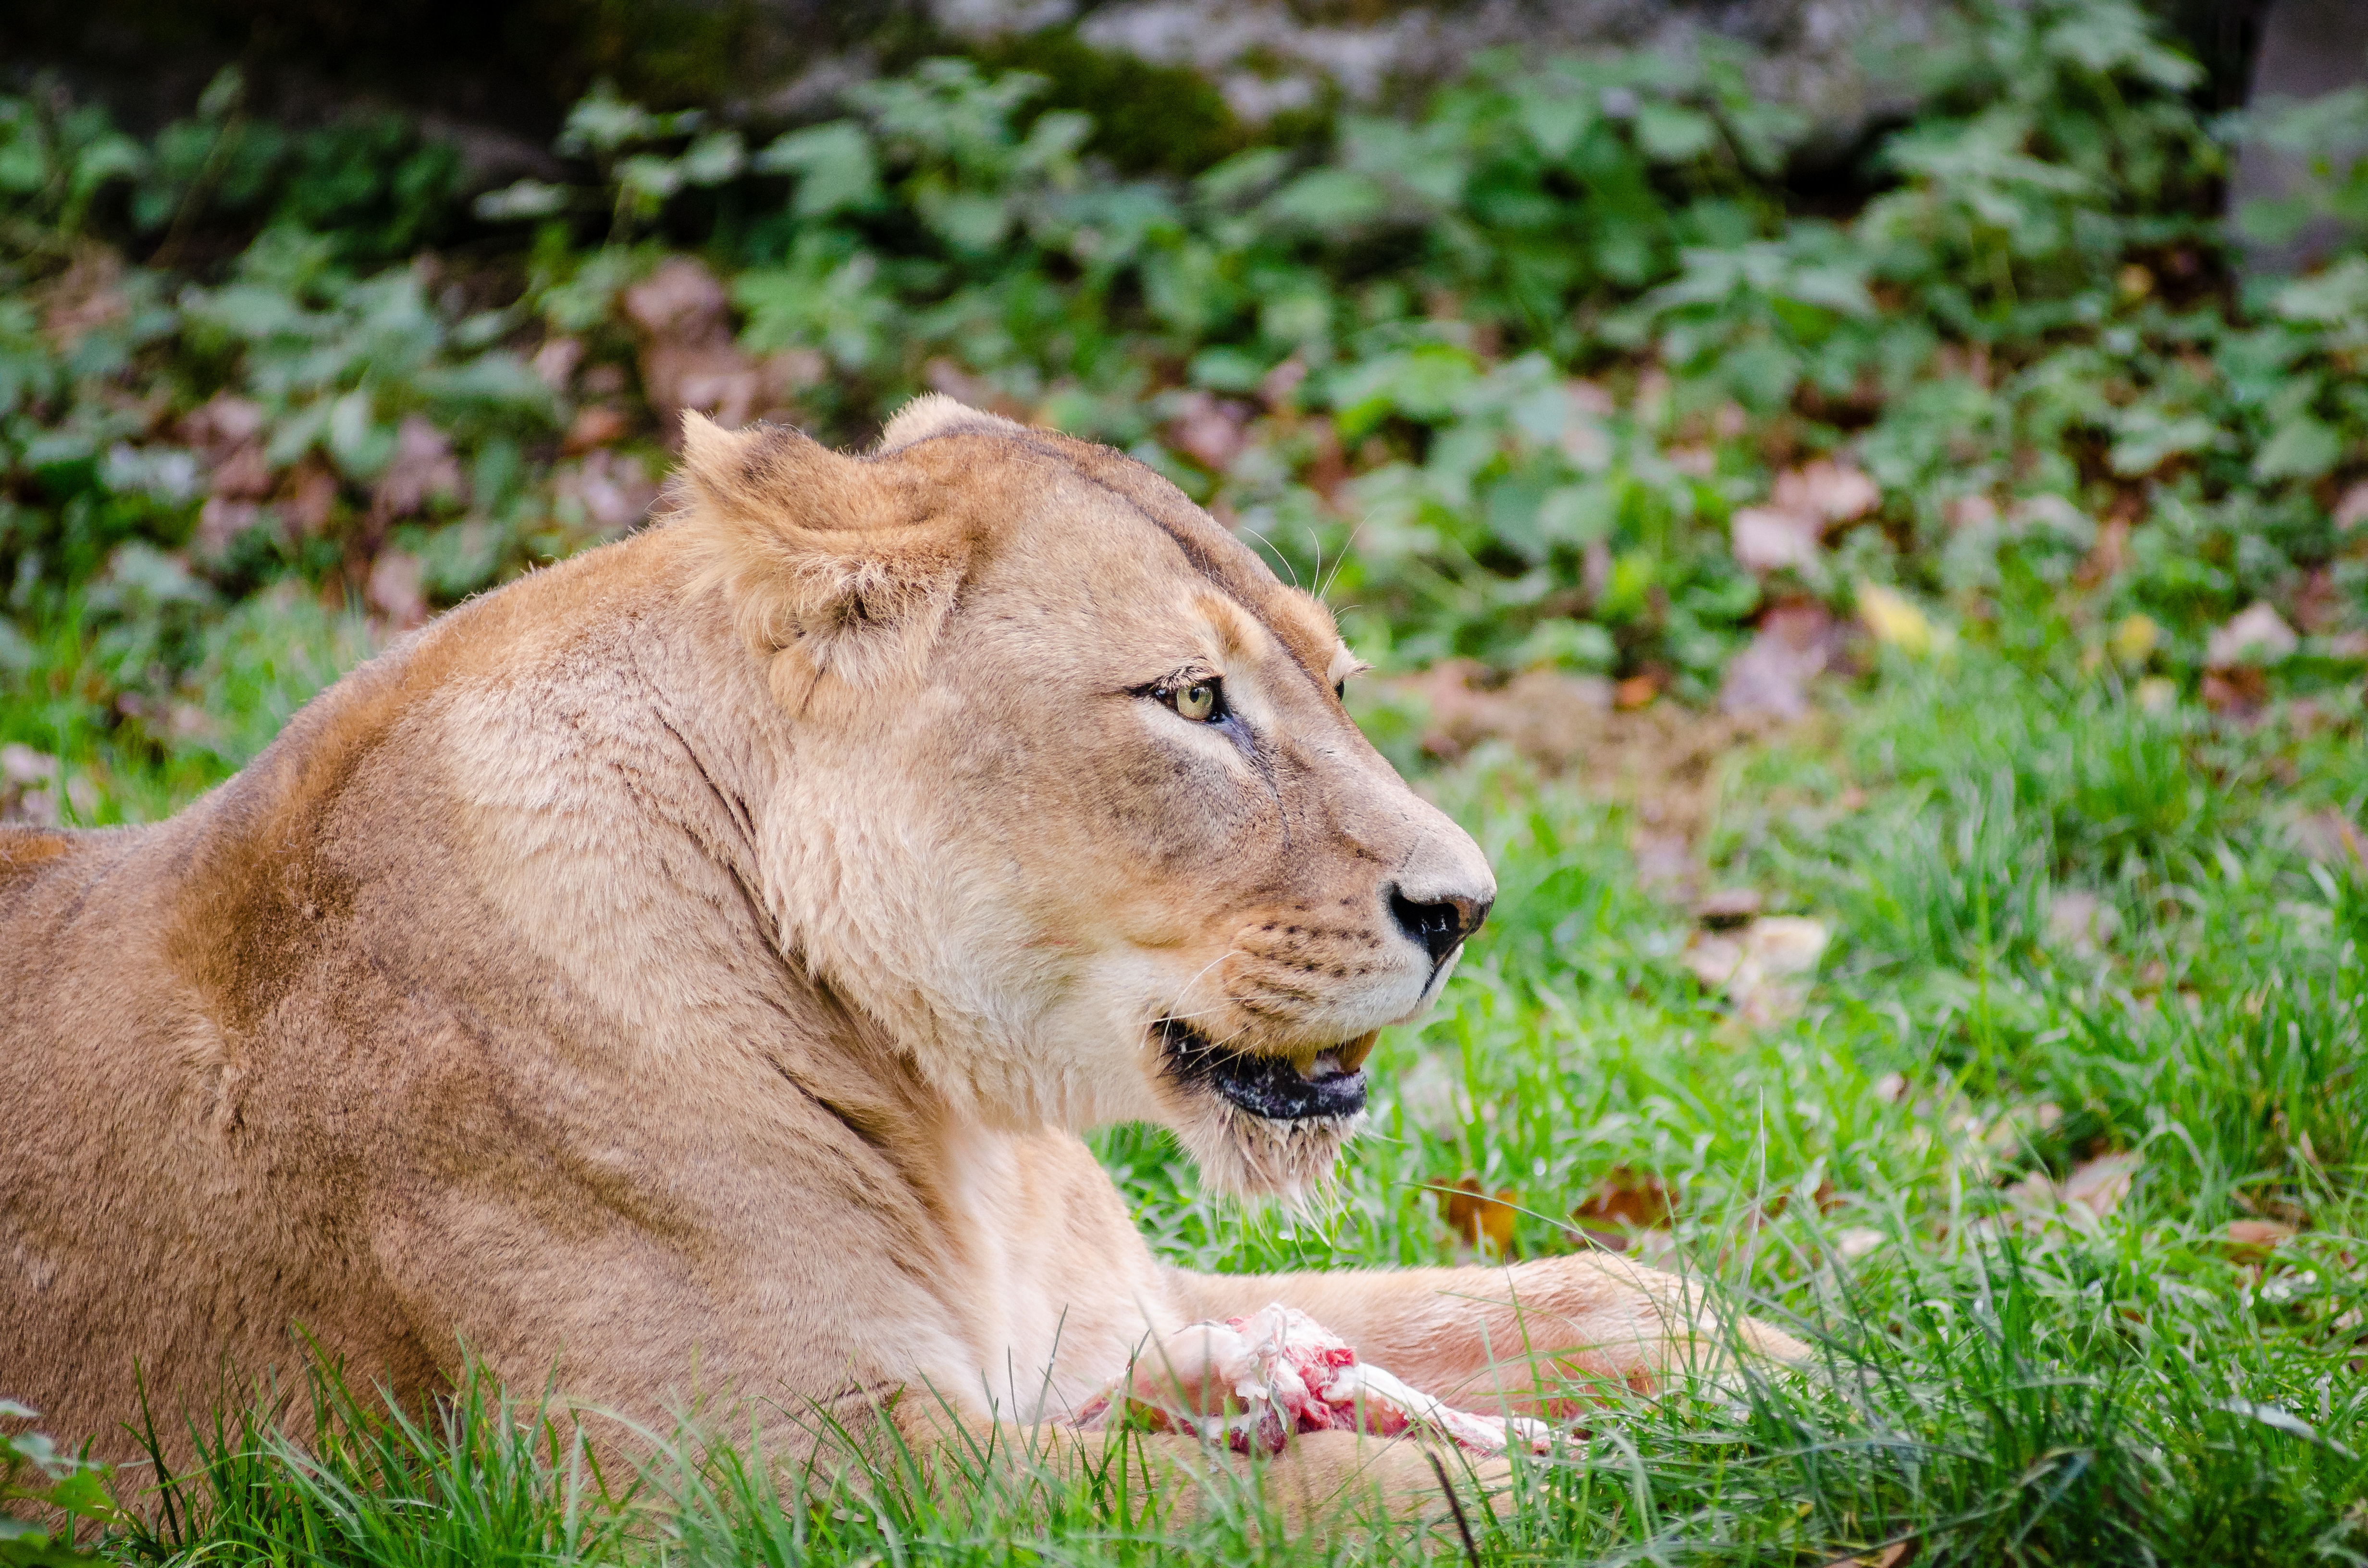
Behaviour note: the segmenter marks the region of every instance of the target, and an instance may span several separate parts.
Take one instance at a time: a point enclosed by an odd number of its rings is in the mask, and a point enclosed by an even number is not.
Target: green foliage
[[[1250,138],[1214,85],[1189,68],[1151,64],[1130,54],[1107,52],[1086,44],[1071,28],[1055,28],[999,40],[984,50],[980,62],[993,69],[1026,72],[1044,79],[1045,86],[1038,100],[1044,108],[1085,113],[1095,122],[1086,152],[1106,157],[1126,174],[1161,173],[1189,178],[1240,149]]]
[[[381,267],[448,234],[460,185],[460,156],[450,145],[423,140],[415,125],[393,114],[359,115],[295,134],[245,115],[243,77],[231,66],[208,85],[193,118],[168,124],[146,145],[112,128],[103,111],[92,107],[65,109],[47,92],[0,100],[0,215],[17,225],[11,243],[36,250],[92,227],[96,208],[108,208],[111,226],[155,250],[160,261],[176,260],[214,234],[272,225],[298,225],[325,236],[344,261]]]
[[[107,1491],[105,1468],[58,1449],[50,1438],[29,1429],[0,1433],[0,1568],[61,1568],[98,1561],[94,1554],[74,1547],[74,1528],[79,1521],[114,1522],[120,1517]],[[12,1401],[0,1398],[0,1423],[24,1423],[36,1418],[38,1413]]]

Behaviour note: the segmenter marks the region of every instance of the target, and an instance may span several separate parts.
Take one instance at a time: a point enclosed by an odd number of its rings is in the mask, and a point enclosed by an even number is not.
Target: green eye
[[[1175,690],[1170,697],[1171,707],[1181,716],[1196,722],[1209,722],[1217,716],[1220,705],[1218,686],[1212,681],[1200,681]]]

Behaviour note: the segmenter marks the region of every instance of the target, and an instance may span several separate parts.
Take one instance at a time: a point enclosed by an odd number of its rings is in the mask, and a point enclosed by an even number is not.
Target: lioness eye
[[[1219,705],[1219,691],[1216,683],[1210,681],[1200,681],[1175,690],[1171,695],[1171,705],[1180,716],[1197,722],[1209,722],[1217,715]]]

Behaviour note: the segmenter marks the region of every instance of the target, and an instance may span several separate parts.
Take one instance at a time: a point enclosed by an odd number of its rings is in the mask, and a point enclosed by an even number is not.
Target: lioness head
[[[1318,601],[1281,584],[1260,560],[1154,472],[1115,451],[1018,426],[932,396],[905,409],[870,456],[841,456],[787,428],[723,431],[692,416],[677,504],[704,562],[693,593],[720,594],[794,723],[785,785],[757,824],[772,915],[810,971],[871,1016],[939,1092],[1000,1126],[1148,1119],[1176,1128],[1211,1178],[1236,1189],[1294,1191],[1325,1171],[1367,1101],[1362,1064],[1378,1028],[1414,1017],[1432,1000],[1495,894],[1490,869],[1471,837],[1407,787],[1349,721],[1339,694],[1358,665]]]

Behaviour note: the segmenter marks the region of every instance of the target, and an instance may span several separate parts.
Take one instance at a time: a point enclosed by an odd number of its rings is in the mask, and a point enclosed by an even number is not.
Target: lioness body
[[[451,1377],[466,1346],[503,1376],[648,1418],[700,1389],[856,1418],[921,1383],[973,1418],[1057,1419],[1121,1372],[1145,1336],[1280,1298],[1303,1305],[1400,1375],[1495,1401],[1489,1369],[1547,1324],[1565,1361],[1624,1374],[1658,1359],[1666,1280],[1580,1258],[1496,1274],[1206,1278],[1159,1266],[1074,1129],[1127,1116],[1178,1125],[1209,1167],[1247,1187],[1308,1180],[1329,1157],[1338,1119],[1262,1119],[1217,1096],[1162,1046],[1222,1018],[1223,1069],[1246,1082],[1280,1056],[1300,1062],[1428,1001],[1452,957],[1402,911],[1486,906],[1487,873],[1468,839],[1403,787],[1337,712],[1330,627],[1165,484],[1117,456],[939,406],[869,460],[837,458],[797,438],[697,433],[682,517],[455,610],[332,688],[242,775],[161,825],[89,833],[0,833],[0,1392],[37,1405],[51,1429],[120,1453],[139,1378],[168,1406],[211,1403],[291,1356],[294,1324],[355,1375],[414,1397]],[[1221,665],[1235,731],[1190,727],[1130,671]]]

